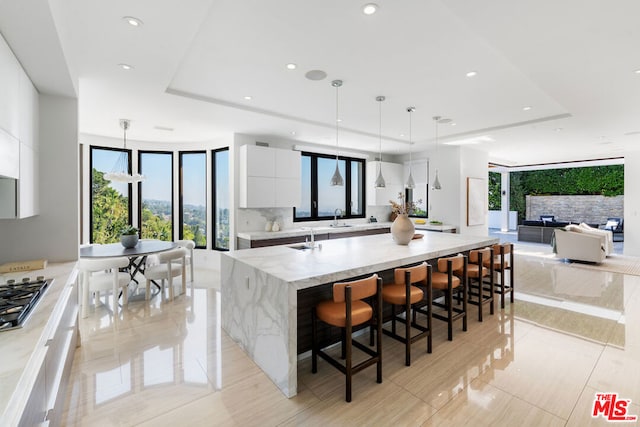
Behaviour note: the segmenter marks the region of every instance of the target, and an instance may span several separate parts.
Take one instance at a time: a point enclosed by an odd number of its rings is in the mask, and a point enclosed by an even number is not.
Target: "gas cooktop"
[[[34,280],[27,277],[22,279],[21,281],[9,280],[4,284],[0,284],[0,331],[4,331],[22,327],[27,320],[49,285],[52,283],[52,279],[45,279],[44,276],[39,276]]]

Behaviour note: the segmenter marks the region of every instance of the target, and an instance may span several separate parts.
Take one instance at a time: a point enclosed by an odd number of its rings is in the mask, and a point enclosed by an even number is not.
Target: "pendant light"
[[[386,184],[382,174],[382,151],[381,147],[382,141],[382,133],[381,129],[382,121],[382,102],[386,99],[385,96],[377,96],[375,100],[379,102],[379,160],[377,177],[375,181],[375,188],[385,188]]]
[[[130,121],[126,119],[120,119],[120,125],[124,132],[124,151],[121,152],[111,172],[104,174],[104,179],[117,182],[130,183],[140,182],[144,180],[144,176],[139,174],[130,174],[128,171],[128,154],[126,150],[126,133],[130,126]]]
[[[343,82],[340,80],[333,80],[331,85],[336,88],[336,167],[333,175],[330,181],[330,186],[344,186],[344,181],[340,173],[339,168],[339,149],[338,136],[339,126],[338,103],[338,91],[339,87],[341,87]]]
[[[439,116],[434,116],[433,119],[435,123],[435,138],[436,156],[437,158],[438,146],[438,121],[442,118]],[[436,167],[434,183],[432,188],[435,190],[440,190],[442,189],[438,176],[438,170]]]
[[[412,132],[412,114],[415,110],[415,107],[407,107],[407,111],[409,114],[409,139],[410,149],[409,156],[410,154],[409,161],[409,175],[405,187],[408,189],[413,189],[415,186],[415,182],[412,175]]]

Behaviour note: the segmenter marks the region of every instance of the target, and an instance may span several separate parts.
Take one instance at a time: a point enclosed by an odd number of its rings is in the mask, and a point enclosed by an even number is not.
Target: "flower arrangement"
[[[392,200],[389,201],[391,205],[392,213],[398,215],[411,214],[417,209],[417,205],[422,204],[422,199],[420,199],[416,202],[412,201],[408,202],[405,202],[405,196],[402,192],[398,192],[398,200],[401,202],[395,202]]]

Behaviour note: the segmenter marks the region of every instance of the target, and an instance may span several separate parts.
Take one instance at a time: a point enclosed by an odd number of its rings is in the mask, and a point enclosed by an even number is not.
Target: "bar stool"
[[[317,373],[317,356],[320,356],[340,371],[346,376],[346,401],[350,403],[352,395],[352,375],[357,373],[374,364],[377,364],[377,382],[382,383],[382,362],[381,347],[382,325],[382,280],[376,273],[367,278],[349,282],[334,283],[333,288],[333,299],[320,302],[312,311],[312,373]],[[341,328],[342,336],[342,358],[346,360],[343,364],[329,355],[319,345],[317,335],[318,320],[332,326]],[[369,323],[370,328],[375,325],[377,344],[375,351],[357,341],[352,340],[353,327]],[[352,345],[370,356],[353,367],[352,363]],[[371,304],[362,300],[375,298],[375,299]]]
[[[446,316],[434,312],[432,316],[437,319],[446,321],[448,325],[448,340],[452,342],[453,332],[453,321],[461,318],[463,325],[463,331],[467,331],[467,286],[460,286],[466,283],[467,279],[467,269],[468,261],[466,256],[462,255],[448,257],[444,257],[437,260],[438,271],[432,273],[432,286],[434,290],[438,290],[444,293],[445,300],[444,304],[434,300],[432,304],[437,307],[444,308],[447,312]],[[458,296],[462,292],[462,308],[453,306],[453,297],[454,291]],[[454,271],[459,269],[463,270],[462,279],[454,275]]]
[[[413,267],[403,268],[395,268],[394,273],[394,283],[384,285],[382,289],[382,300],[392,305],[392,317],[391,330],[382,328],[384,333],[405,344],[405,366],[411,366],[411,344],[422,338],[427,338],[427,352],[432,353],[432,300],[431,267],[424,261],[422,264]],[[416,320],[416,313],[427,315],[426,326],[418,324]],[[396,321],[404,323],[405,327],[404,335],[399,335],[396,331]],[[417,335],[411,336],[411,327],[420,331]],[[427,296],[426,303],[423,298],[425,293],[420,287],[425,289]],[[396,314],[396,305],[402,309]],[[399,316],[404,312],[404,317]]]
[[[478,249],[469,251],[468,259],[467,276],[466,286],[468,287],[467,295],[469,300],[468,303],[478,306],[478,321],[483,322],[483,307],[486,303],[490,305],[490,314],[494,315],[493,280],[493,265],[490,264],[488,268],[484,266],[484,260],[489,260],[493,259],[493,249],[489,247],[488,248]],[[458,277],[462,277],[463,272],[461,268],[454,272]],[[488,284],[483,281],[487,277],[490,279]]]
[[[493,263],[493,268],[499,281],[494,281],[494,291],[496,294],[500,294],[500,300],[501,308],[505,309],[505,294],[510,293],[510,302],[514,303],[514,272],[513,268],[514,262],[514,258],[513,243],[504,243],[502,244],[496,244],[492,246],[494,258],[489,260],[484,261],[484,266],[489,267]],[[506,283],[506,277],[507,270],[509,273],[509,284]],[[507,260],[507,254],[509,257]]]

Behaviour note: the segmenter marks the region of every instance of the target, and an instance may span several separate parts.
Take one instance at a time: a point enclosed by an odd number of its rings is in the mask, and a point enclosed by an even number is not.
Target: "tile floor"
[[[452,343],[446,340],[446,323],[434,320],[434,352],[427,355],[424,340],[413,346],[412,367],[404,367],[403,345],[384,336],[383,384],[375,383],[375,367],[354,376],[353,403],[344,402],[344,376],[320,359],[318,374],[311,375],[309,359],[299,361],[299,395],[288,400],[220,328],[219,283],[214,271],[196,270],[195,289],[169,303],[156,295],[148,306],[144,301],[131,302],[115,320],[105,306],[100,306],[80,323],[82,344],[76,351],[63,419],[63,425],[108,426],[114,425],[185,426],[249,425],[386,426],[514,426],[577,426],[609,424],[602,418],[590,417],[596,392],[618,392],[620,398],[631,399],[629,414],[640,415],[640,277],[565,267],[549,260],[547,247],[517,245],[516,301],[480,323],[471,315],[467,333],[456,326]]]

